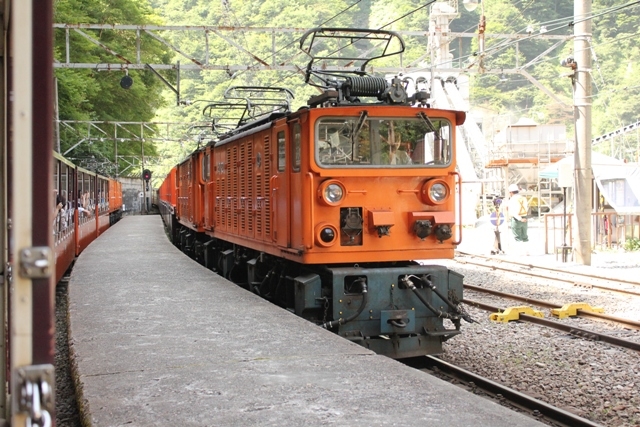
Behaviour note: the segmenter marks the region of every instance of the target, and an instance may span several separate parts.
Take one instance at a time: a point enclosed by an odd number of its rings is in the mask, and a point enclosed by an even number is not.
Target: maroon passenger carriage
[[[54,215],[53,226],[56,266],[56,283],[60,280],[75,258],[95,239],[120,218],[122,205],[122,195],[121,184],[115,180],[85,169],[78,167],[58,154],[54,152],[53,167],[53,184],[54,192],[62,206],[56,204]]]

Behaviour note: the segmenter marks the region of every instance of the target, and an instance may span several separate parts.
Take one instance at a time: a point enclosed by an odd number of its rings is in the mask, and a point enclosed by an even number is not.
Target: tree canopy
[[[57,0],[54,20],[60,23],[111,23],[238,27],[227,39],[212,36],[209,40],[209,51],[218,63],[255,65],[258,58],[296,65],[303,69],[308,59],[298,49],[299,32],[266,32],[241,30],[247,27],[308,29],[319,26],[357,28],[379,28],[425,33],[429,26],[430,4],[413,0],[261,0],[251,1],[225,0]],[[477,38],[452,38],[450,46],[454,65],[476,71],[481,59],[485,73],[469,73],[471,106],[509,118],[513,122],[521,117],[531,117],[539,123],[562,123],[573,130],[572,85],[559,61],[573,53],[573,2],[568,0],[490,0],[471,13],[459,6],[459,17],[450,22],[452,33],[472,33],[477,31],[481,12],[486,16],[485,47],[481,55]],[[150,71],[128,71],[135,83],[128,91],[118,87],[123,72],[88,70],[57,69],[60,119],[65,120],[95,120],[201,122],[204,101],[219,100],[230,86],[273,86],[289,88],[295,93],[294,109],[304,104],[318,90],[305,84],[301,72],[256,71],[249,68],[239,71],[185,71],[181,73],[181,98],[196,101],[190,106],[175,106],[175,95]],[[599,135],[638,120],[638,99],[634,96],[639,87],[640,74],[634,72],[640,57],[637,36],[640,22],[639,5],[631,3],[626,7],[613,0],[596,0],[593,4],[592,70],[593,88],[593,136]],[[192,136],[173,136],[180,144],[145,144],[144,151],[167,159],[154,176],[161,174],[199,143],[195,132]],[[98,63],[113,61],[109,54],[75,31],[69,30],[73,61]],[[406,48],[402,61],[415,69],[429,70],[431,66],[426,37],[405,36]],[[183,57],[148,35],[142,34],[144,62],[174,64]],[[120,55],[134,57],[136,39],[117,36],[115,30],[84,30],[97,40],[108,42]],[[193,57],[203,57],[205,47],[202,42],[188,33],[175,31],[164,34],[165,39]],[[113,160],[113,147],[85,144],[74,149],[73,156],[100,154]],[[64,57],[65,31],[56,30],[55,49],[57,58]],[[554,96],[540,89],[521,73],[511,72],[501,76],[503,70],[523,70]],[[134,153],[140,148],[123,145],[117,151]],[[63,145],[63,152],[75,141],[70,137]],[[565,40],[551,39],[543,35],[565,36]],[[174,74],[166,73],[165,78],[173,83]],[[517,34],[517,38],[497,37]]]
[[[57,68],[54,73],[57,80],[58,106],[58,116],[61,121],[99,122],[108,121],[135,122],[148,122],[154,120],[157,109],[164,104],[163,92],[165,85],[150,72],[133,70],[126,72],[135,82],[129,89],[122,89],[119,82],[125,74],[121,71],[104,71],[97,69],[73,69]],[[162,20],[147,1],[125,0],[59,0],[54,3],[54,19],[56,23],[75,24],[160,24]],[[93,167],[103,173],[113,173],[113,165],[115,160],[114,141],[107,138],[86,138],[91,128],[95,135],[109,136],[113,134],[108,125],[97,124],[93,126],[79,124],[60,127],[60,151],[84,166],[99,165]],[[68,29],[70,62],[89,63],[113,63],[113,55],[73,29]],[[136,40],[124,37],[115,30],[95,30],[81,29],[83,33],[112,49],[124,58],[135,58]],[[154,62],[169,62],[173,55],[169,48],[148,37],[141,37],[144,55],[143,61]],[[54,57],[62,63],[67,52],[66,33],[64,29],[54,29]],[[134,145],[123,141],[118,147],[118,155],[142,156],[139,142]],[[155,155],[155,145],[151,141],[143,143],[146,155]],[[77,140],[84,138],[85,142],[78,144]],[[130,126],[132,131],[137,132],[136,126]],[[128,132],[125,126],[121,132]]]

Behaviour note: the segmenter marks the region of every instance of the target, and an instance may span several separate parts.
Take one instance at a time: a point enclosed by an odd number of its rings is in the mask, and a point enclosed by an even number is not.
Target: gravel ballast
[[[640,426],[640,354],[634,351],[569,335],[563,332],[524,322],[495,323],[489,320],[489,312],[466,306],[467,310],[479,324],[463,324],[463,332],[445,344],[444,360],[605,426]],[[603,307],[606,314],[638,321],[640,314],[640,298],[627,296],[617,293],[582,288],[555,281],[464,264],[453,261],[443,263],[465,276],[464,283],[556,303],[586,302],[595,307]],[[640,331],[628,329],[613,323],[580,318],[565,318],[561,322],[580,328],[599,332],[640,343]],[[465,291],[465,298],[500,307],[527,305],[515,301],[507,302],[502,299],[477,292]],[[533,307],[544,312],[546,318],[551,317],[550,310]]]

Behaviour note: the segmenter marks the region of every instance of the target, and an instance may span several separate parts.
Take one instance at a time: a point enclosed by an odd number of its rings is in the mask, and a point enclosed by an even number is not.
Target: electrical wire
[[[378,29],[382,29],[396,22],[430,5],[437,0],[432,0],[427,3],[414,9],[398,18],[378,28]],[[277,84],[281,82],[285,79],[297,73],[293,72],[287,72],[289,73],[278,80],[273,84]],[[351,45],[361,39],[357,39],[352,41],[352,42],[333,52],[330,55],[334,54],[347,47]],[[285,62],[289,62],[297,56],[301,54],[299,53]],[[339,15],[335,15],[335,16],[326,21],[322,25],[328,22],[333,19]],[[301,40],[299,39],[292,43],[296,43]]]
[[[515,40],[508,39],[485,49],[482,55],[485,57],[489,55],[494,56],[514,45],[521,42],[537,38],[538,34],[529,34],[529,36]],[[540,26],[549,26],[554,25],[553,27],[547,29],[546,33],[552,33],[561,30],[565,30],[573,25],[578,21],[573,21],[574,17],[569,17],[559,18],[539,23]],[[603,9],[595,14],[583,19],[584,20],[592,19],[596,17],[600,17],[620,10],[629,7],[637,5],[640,1],[640,0],[637,0],[624,5],[611,7]],[[472,57],[476,57],[481,54],[480,52],[474,52],[468,55],[462,56],[452,61],[462,61]],[[526,28],[518,31],[516,34],[522,34],[527,33]],[[535,65],[537,62],[529,65]],[[442,64],[434,64],[437,66]]]
[[[573,17],[560,18],[540,23],[540,25],[546,25],[559,24],[554,28],[548,29],[547,33],[550,33],[570,27],[574,26],[576,23],[604,16],[611,13],[616,12],[625,8],[640,4],[640,0],[634,1],[624,5],[608,8],[598,13],[589,16],[579,21],[573,21]],[[493,46],[485,49],[484,54],[496,54],[517,43],[537,37],[538,36],[533,34],[528,37],[515,41],[511,41]],[[517,34],[520,34],[524,30],[520,30]],[[477,51],[474,55],[478,55]]]
[[[636,0],[623,5],[605,8],[592,14],[580,20],[574,20],[574,17],[569,17],[559,18],[539,23],[538,25],[545,26],[554,26],[546,31],[551,33],[569,28],[578,23],[593,19],[602,17],[621,10],[640,4],[640,0]],[[486,49],[483,53],[485,59],[489,56],[495,56],[512,46],[518,43],[537,38],[538,34],[530,34],[529,36],[515,40],[508,39]],[[434,2],[429,2],[378,28],[383,29],[428,6]],[[357,0],[355,2],[321,23],[320,26],[322,26],[350,10],[363,0]],[[637,36],[640,32],[621,38],[590,46],[591,50],[595,47],[613,43],[617,43],[623,40]],[[468,55],[462,55],[446,62],[460,62],[473,57],[477,57],[479,53],[475,52]],[[557,59],[562,55],[551,57],[546,56],[535,62],[527,65],[531,66]],[[274,55],[299,42],[300,38],[297,39],[287,44],[275,52]],[[297,73],[295,72],[286,72],[288,73],[276,81],[276,84]],[[252,71],[253,66],[249,66],[247,70],[243,70],[235,74],[233,78],[248,71]],[[283,62],[290,62],[303,53],[300,52]],[[522,34],[526,33],[526,28],[517,32],[516,34]],[[431,69],[433,65],[427,68],[423,68],[415,71],[427,70]],[[514,4],[524,3],[524,1],[519,1]],[[602,84],[605,84],[601,76]],[[436,66],[442,65],[440,64],[433,64]]]
[[[604,15],[610,13],[635,5],[640,4],[640,0],[616,7],[612,7],[609,11],[603,12],[599,14],[592,15],[588,17],[569,23],[569,26],[573,26],[578,23],[579,23],[599,17]]]
[[[547,33],[551,33],[574,25],[579,22],[603,16],[635,5],[640,4],[640,0],[637,0],[624,5],[607,8],[579,21],[574,21],[572,17],[559,18],[543,22],[538,25],[545,26],[555,24],[559,24],[553,28],[548,29]],[[483,53],[485,57],[489,55],[493,56],[518,43],[536,38],[537,35],[532,34],[522,39],[515,41],[510,40],[499,43],[486,49]],[[382,29],[408,16],[429,5],[434,2],[429,2],[378,28]],[[362,0],[357,1],[321,23],[320,26],[324,25],[359,4]],[[459,62],[469,58],[478,56],[478,52],[452,59]],[[279,53],[285,49],[299,42],[300,37],[279,49],[275,54]],[[289,74],[278,80],[279,83],[284,79],[297,73],[289,71]],[[290,62],[302,53],[298,53],[283,62]],[[234,77],[251,70],[252,66],[249,66],[247,70],[239,71]],[[516,34],[526,33],[526,28],[517,32]],[[539,61],[529,65],[534,65],[544,61]],[[525,1],[517,1],[516,5]],[[432,67],[420,69],[427,70]],[[436,66],[443,64],[433,64]]]
[[[319,24],[320,27],[331,21],[341,15],[345,13],[352,8],[358,4],[363,0],[357,0],[347,7],[331,17]],[[289,47],[298,43],[302,39],[300,37],[287,44],[275,52],[274,52],[273,56],[281,52],[285,49]],[[303,53],[298,51],[294,56],[282,62],[290,62]],[[238,73],[235,77],[244,73],[250,70],[253,66],[249,66],[247,70],[244,70]],[[280,82],[284,79],[279,79],[275,84]],[[289,76],[296,73],[290,72]]]
[[[436,2],[433,0],[417,8],[386,24],[378,28],[380,30],[390,25],[403,19],[408,16],[409,16],[418,11]]]
[[[378,28],[379,31],[386,27],[414,13],[423,8],[435,3],[436,0],[431,0],[431,1],[417,8],[394,20]],[[325,55],[327,58],[335,54],[359,41],[364,39],[372,33],[368,33],[364,35],[364,36],[352,39],[351,42],[343,46],[336,50]]]

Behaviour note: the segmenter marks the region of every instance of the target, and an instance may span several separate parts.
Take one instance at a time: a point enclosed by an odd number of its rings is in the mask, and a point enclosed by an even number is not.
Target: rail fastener
[[[506,309],[501,313],[492,313],[490,316],[490,320],[496,322],[508,323],[510,321],[519,320],[520,314],[524,314],[540,318],[544,318],[543,312],[535,310],[531,307],[527,306],[516,306],[514,307],[510,307]]]
[[[568,303],[560,308],[556,308],[551,310],[552,315],[557,317],[560,319],[576,316],[578,315],[578,310],[595,313],[603,313],[604,309],[601,307],[593,307],[587,303]]]

